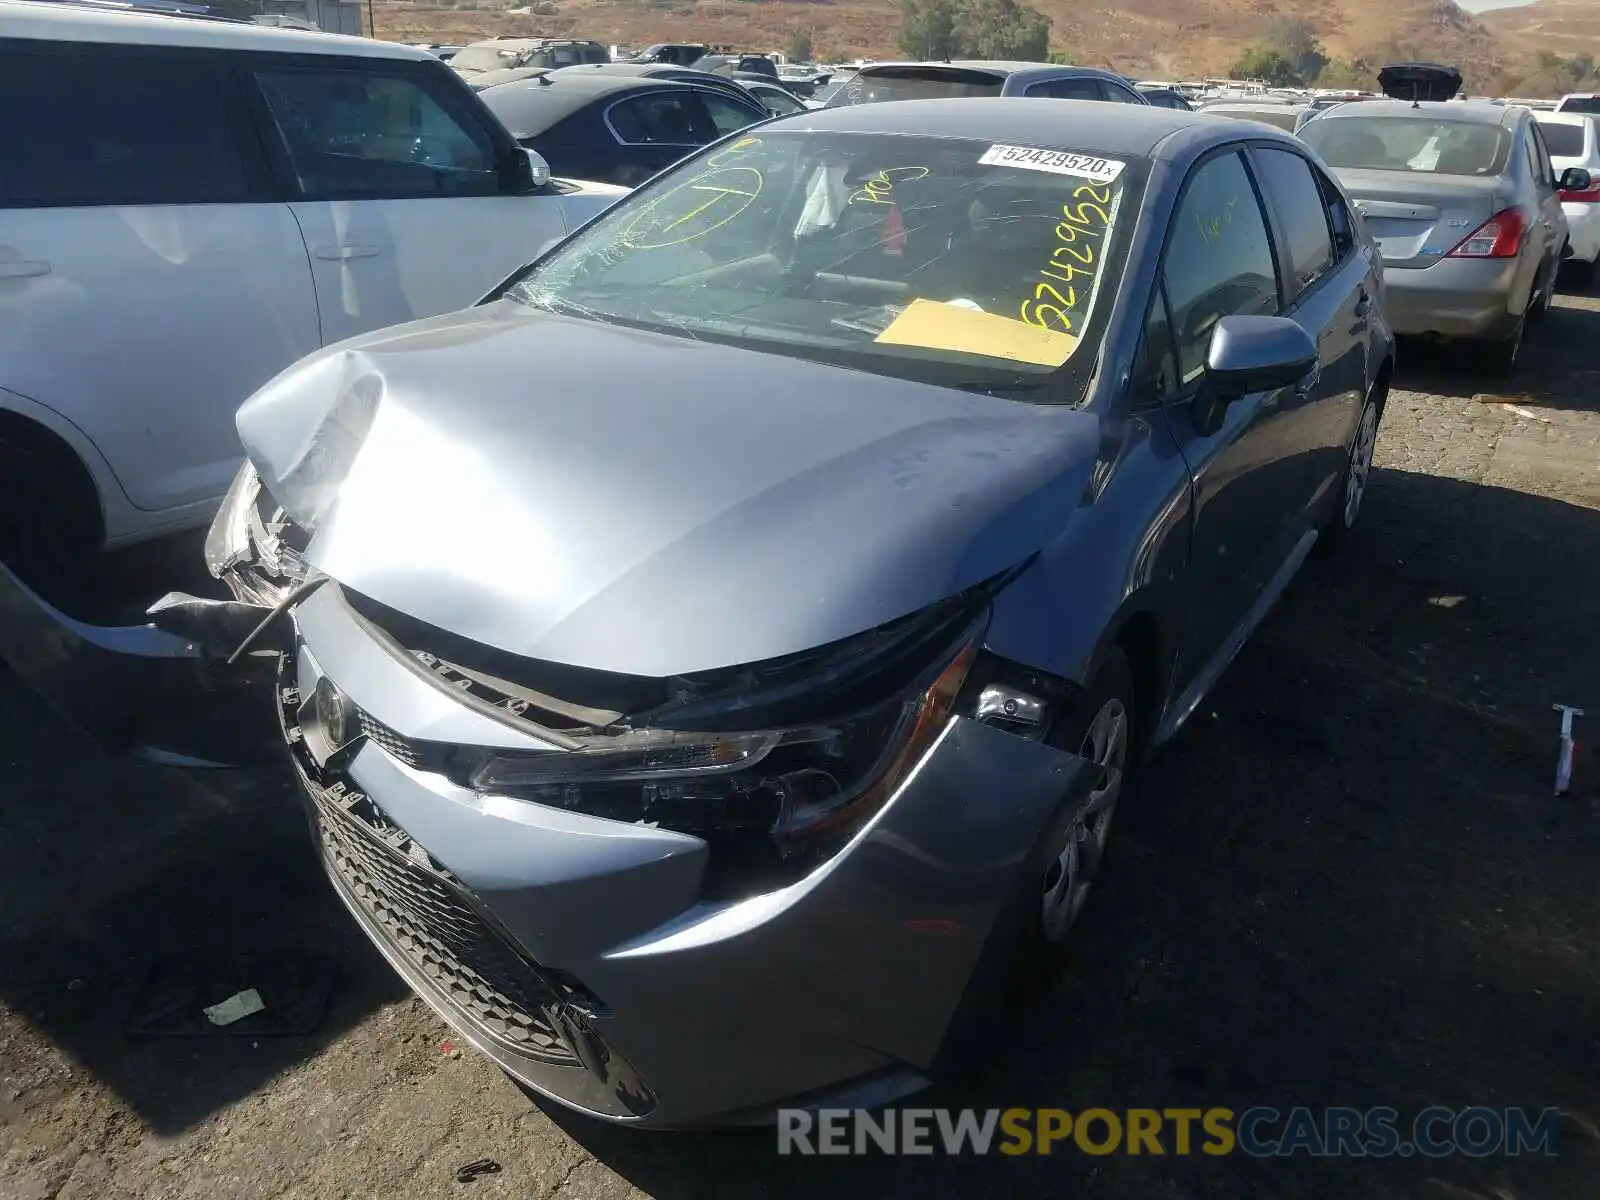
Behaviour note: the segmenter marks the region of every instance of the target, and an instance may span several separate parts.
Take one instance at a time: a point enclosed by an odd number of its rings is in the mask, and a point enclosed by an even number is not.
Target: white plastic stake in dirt
[[[1570,788],[1575,747],[1573,724],[1575,717],[1584,715],[1584,710],[1563,704],[1553,704],[1552,709],[1561,713],[1560,740],[1554,794],[1559,797],[1566,795]]]
[[[215,1005],[203,1009],[206,1016],[215,1026],[227,1026],[256,1013],[264,1011],[265,1005],[256,989],[252,988],[240,992]]]

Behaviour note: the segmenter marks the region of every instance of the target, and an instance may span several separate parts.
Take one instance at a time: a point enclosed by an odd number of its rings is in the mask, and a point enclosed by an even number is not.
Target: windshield
[[[1544,136],[1548,151],[1552,156],[1576,158],[1584,155],[1584,132],[1581,126],[1573,124],[1540,121],[1540,129]]]
[[[1097,335],[1117,283],[1144,165],[1064,151],[935,137],[772,131],[721,144],[639,190],[550,254],[507,291],[516,301],[572,315],[712,340],[953,386],[1031,391]]]
[[[452,57],[451,64],[454,68],[475,71],[484,71],[501,69],[516,66],[520,51],[503,46],[489,45],[476,45],[462,49]]]
[[[1556,111],[1574,113],[1591,113],[1600,114],[1600,97],[1592,96],[1567,97],[1558,104]]]
[[[909,66],[859,72],[828,97],[827,107],[886,101],[937,98],[990,97],[1000,95],[1003,88],[1003,77],[987,72],[957,68]]]
[[[1299,136],[1333,167],[1479,176],[1496,175],[1504,168],[1511,140],[1501,126],[1426,117],[1346,117],[1330,115],[1304,125]]]

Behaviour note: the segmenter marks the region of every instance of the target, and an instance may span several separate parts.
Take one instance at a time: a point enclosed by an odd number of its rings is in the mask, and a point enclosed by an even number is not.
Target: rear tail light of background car
[[[1494,215],[1465,238],[1449,253],[1449,257],[1466,258],[1512,258],[1518,254],[1527,226],[1520,209],[1508,208]]]
[[[1589,188],[1581,191],[1563,190],[1559,192],[1559,199],[1565,203],[1600,203],[1600,183],[1596,183]]]

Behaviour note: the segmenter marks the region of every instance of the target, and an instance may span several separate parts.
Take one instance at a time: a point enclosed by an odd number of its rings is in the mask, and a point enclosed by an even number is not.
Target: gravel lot
[[[1556,700],[1583,705],[1600,724],[1600,302],[1568,294],[1528,346],[1510,392],[1411,346],[1380,435],[1377,471],[1360,538],[1345,558],[1314,561],[1178,742],[1162,752],[1120,819],[1109,871],[1075,939],[1070,970],[1051,999],[996,1034],[986,1078],[928,1103],[985,1106],[1393,1105],[1560,1106],[1566,1113],[1558,1158],[1271,1161],[1168,1157],[779,1161],[770,1134],[628,1134],[536,1107],[480,1057],[444,1052],[445,1028],[407,994],[354,929],[322,881],[283,776],[275,771],[187,773],[106,759],[13,682],[0,682],[0,1199],[153,1197],[488,1197],[923,1196],[1286,1197],[1593,1198],[1600,1162],[1600,825],[1593,763],[1570,800],[1551,798]],[[334,999],[314,1037],[134,1039],[126,1023],[153,954],[317,950],[338,964]],[[458,1166],[488,1156],[503,1170],[466,1185],[455,1181]]]

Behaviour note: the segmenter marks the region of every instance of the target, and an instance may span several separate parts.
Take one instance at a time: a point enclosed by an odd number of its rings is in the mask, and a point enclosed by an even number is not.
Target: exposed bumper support
[[[97,626],[74,619],[43,600],[0,563],[0,658],[54,707],[113,752],[151,747],[167,761],[185,759],[224,765],[276,760],[282,750],[266,717],[264,680],[269,680],[275,654],[226,670],[214,647],[242,616],[235,608],[261,614],[249,606],[168,595],[155,607],[164,609],[158,622],[133,626]]]

